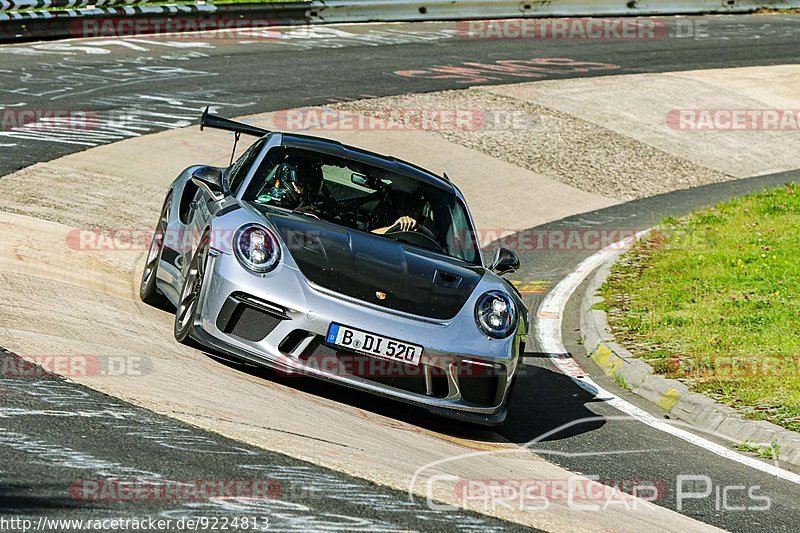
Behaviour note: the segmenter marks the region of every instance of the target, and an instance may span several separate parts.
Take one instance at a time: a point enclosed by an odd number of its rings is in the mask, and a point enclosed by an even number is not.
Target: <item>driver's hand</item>
[[[408,216],[402,216],[395,222],[393,226],[399,226],[401,231],[410,231],[414,229],[417,224],[416,220]]]

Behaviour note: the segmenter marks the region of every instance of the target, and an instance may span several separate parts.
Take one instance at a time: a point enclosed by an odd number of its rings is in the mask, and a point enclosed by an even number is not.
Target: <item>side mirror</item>
[[[490,270],[500,275],[517,272],[520,267],[520,261],[517,255],[513,251],[501,247],[497,251],[494,257]]]
[[[351,173],[351,182],[357,185],[364,187],[368,187],[368,176],[358,173]]]
[[[223,181],[223,174],[221,170],[217,168],[208,166],[204,166],[195,170],[192,175],[192,182],[207,193],[214,201],[219,201],[224,197],[222,179]]]

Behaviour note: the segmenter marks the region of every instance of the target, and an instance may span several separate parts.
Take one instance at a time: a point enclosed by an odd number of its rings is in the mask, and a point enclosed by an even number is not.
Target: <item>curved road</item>
[[[0,135],[0,145],[14,145],[12,150],[0,150],[0,175],[91,146],[139,134],[196,123],[196,109],[214,103],[227,117],[370,97],[463,88],[471,86],[582,76],[680,71],[699,69],[796,63],[800,49],[800,27],[797,16],[719,16],[706,18],[668,18],[669,34],[653,40],[477,40],[460,38],[453,23],[330,26],[276,30],[248,37],[246,46],[227,39],[167,39],[163,37],[116,39],[96,39],[0,47],[0,105],[59,111],[84,111],[110,122],[90,137],[84,132],[64,133],[59,142],[36,140],[49,135],[41,131],[23,135]],[[125,129],[119,119],[123,111],[133,117],[134,125]],[[557,57],[566,61],[537,64]],[[515,69],[502,62],[517,61]]]
[[[377,96],[569,77],[794,63],[800,55],[800,16],[722,16],[670,19],[671,33],[699,35],[635,41],[464,40],[446,23],[322,27],[286,30],[281,36],[249,36],[247,46],[224,40],[105,39],[0,47],[0,107],[87,113],[102,120],[96,132],[0,131],[0,175],[97,145],[195,122],[198,109],[210,102],[221,114],[231,116]],[[470,513],[435,514],[423,507],[407,509],[403,495],[274,454],[268,454],[150,413],[54,377],[31,386],[23,380],[2,379],[0,391],[3,395],[0,490],[3,495],[0,513],[26,508],[33,516],[63,507],[62,516],[82,516],[85,503],[63,494],[64,483],[54,482],[51,466],[82,450],[72,462],[78,470],[172,479],[241,478],[268,462],[286,469],[286,493],[305,472],[320,484],[317,494],[295,493],[296,509],[284,509],[285,527],[344,526],[359,516],[363,529],[454,528],[483,530],[508,525]],[[800,530],[800,487],[751,469],[629,419],[574,385],[530,342],[525,374],[516,392],[508,423],[498,431],[502,438],[521,445],[554,429],[558,431],[530,448],[541,456],[568,469],[605,480],[649,480],[674,486],[679,475],[708,476],[716,487],[755,486],[772,501],[769,511],[724,510],[713,497],[677,505],[674,489],[656,503],[722,528],[737,530]],[[769,184],[779,185],[793,176],[780,175],[720,184],[637,201],[547,224],[547,228],[591,227],[620,229],[648,227],[667,214],[677,214]],[[590,252],[546,254],[526,253],[519,278],[558,282]],[[325,387],[322,395],[428,426],[422,415],[387,402],[360,403]],[[227,509],[206,509],[199,503],[185,505],[175,516],[223,513]],[[657,412],[598,375],[602,386],[651,412]],[[93,506],[94,514],[119,516],[126,505]],[[365,517],[357,502],[367,495],[376,503]],[[564,340],[575,339],[576,322],[566,319]],[[56,435],[63,445],[53,450],[41,443]],[[87,407],[101,414],[95,419],[79,415]],[[536,310],[542,295],[532,295],[527,304]],[[90,454],[107,457],[111,449],[116,462],[103,462]],[[439,431],[448,431],[446,423],[433,422]],[[573,353],[581,353],[581,346],[566,346]],[[137,508],[136,514],[147,515],[149,509]],[[338,493],[330,487],[353,487]],[[558,405],[559,409],[541,409],[542,405]],[[735,507],[753,502],[733,501]],[[572,421],[568,430],[556,429]]]

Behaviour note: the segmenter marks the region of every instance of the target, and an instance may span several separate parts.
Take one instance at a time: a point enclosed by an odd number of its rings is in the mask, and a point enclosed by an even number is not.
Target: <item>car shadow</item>
[[[524,444],[533,441],[543,442],[566,439],[581,434],[590,432],[605,426],[605,420],[591,409],[591,404],[598,402],[593,394],[579,386],[566,374],[539,365],[547,363],[548,355],[542,354],[526,353],[517,375],[518,383],[514,389],[507,419],[498,431],[505,439],[518,444]]]
[[[15,515],[34,515],[51,513],[57,511],[78,510],[86,505],[71,497],[64,491],[64,487],[55,483],[42,483],[31,480],[22,480],[14,483],[5,482],[0,484],[0,515],[7,519]]]
[[[524,364],[513,391],[509,413],[504,425],[497,428],[486,427],[436,416],[419,407],[310,377],[282,374],[273,370],[245,363],[224,354],[203,350],[206,355],[231,368],[249,375],[366,411],[448,436],[484,442],[509,442],[524,444],[533,440],[543,441],[564,439],[602,427],[606,423],[586,406],[594,401],[593,395],[576,385],[567,375],[533,364]],[[544,354],[526,353],[522,361],[547,358]]]

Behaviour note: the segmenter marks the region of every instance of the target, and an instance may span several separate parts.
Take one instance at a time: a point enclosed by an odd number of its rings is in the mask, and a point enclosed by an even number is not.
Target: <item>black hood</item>
[[[485,273],[484,268],[445,259],[440,255],[384,237],[349,229],[301,215],[268,214],[267,218],[278,230],[303,274],[312,282],[320,286],[345,295],[392,309],[435,319],[450,319],[459,312]]]

